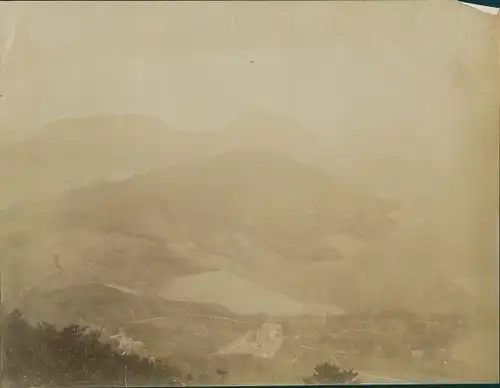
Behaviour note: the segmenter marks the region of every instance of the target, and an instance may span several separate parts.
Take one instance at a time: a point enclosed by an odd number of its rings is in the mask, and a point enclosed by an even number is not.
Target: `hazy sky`
[[[138,113],[158,116],[177,128],[200,129],[216,129],[253,105],[295,118],[309,129],[333,135],[341,129],[369,125],[374,128],[404,125],[416,126],[432,131],[436,126],[455,126],[455,111],[465,106],[474,114],[474,101],[470,101],[471,88],[478,88],[477,75],[468,72],[475,62],[483,60],[486,23],[479,21],[490,16],[458,4],[431,2],[318,2],[306,4],[301,2],[237,3],[147,3],[93,2],[84,3],[42,2],[5,4],[0,8],[4,53],[0,118],[11,125],[30,127],[61,117],[113,113]],[[446,19],[450,8],[456,11],[452,20]],[[476,49],[469,43],[477,38]]]

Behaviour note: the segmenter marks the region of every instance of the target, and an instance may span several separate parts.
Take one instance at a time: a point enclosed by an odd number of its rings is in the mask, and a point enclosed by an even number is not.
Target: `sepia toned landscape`
[[[393,1],[303,2],[4,2],[0,7],[0,159],[1,387],[145,386],[498,382],[498,279],[499,17],[480,12],[456,1]]]

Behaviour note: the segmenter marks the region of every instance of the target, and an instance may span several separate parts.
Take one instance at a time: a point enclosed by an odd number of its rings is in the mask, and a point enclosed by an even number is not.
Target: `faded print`
[[[76,384],[129,386],[133,385],[284,384],[498,381],[498,75],[498,18],[453,1],[361,2],[75,2],[5,3],[1,5],[0,140],[0,247],[2,270],[2,383],[7,387],[49,387]]]

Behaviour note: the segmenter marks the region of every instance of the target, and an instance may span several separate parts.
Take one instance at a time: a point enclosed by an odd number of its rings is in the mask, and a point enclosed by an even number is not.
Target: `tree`
[[[225,383],[229,377],[229,373],[227,369],[223,368],[217,368],[215,371],[220,378],[220,382]]]
[[[4,318],[1,329],[5,358],[3,371],[5,380],[20,388],[32,386],[68,386],[74,383],[82,383],[123,385],[125,378],[128,384],[166,383],[171,385],[177,380],[178,372],[163,361],[152,361],[133,353],[125,354],[100,339],[102,332],[95,330],[91,330],[87,327],[72,325],[59,330],[46,323],[41,323],[35,326],[28,324],[19,310],[14,310]]]
[[[318,364],[315,368],[312,376],[307,377],[303,379],[305,384],[309,385],[336,384],[352,384],[358,382],[355,380],[359,373],[353,371],[353,369],[347,370],[343,370],[337,365],[325,362],[322,364]]]

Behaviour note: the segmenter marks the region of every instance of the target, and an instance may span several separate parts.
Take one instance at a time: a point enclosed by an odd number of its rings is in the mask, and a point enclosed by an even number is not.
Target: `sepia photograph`
[[[499,382],[499,231],[500,17],[452,0],[360,1],[21,1],[0,3],[0,387],[9,388],[370,384]]]

